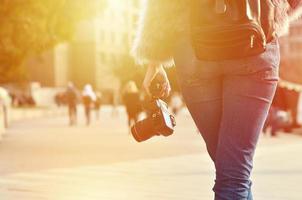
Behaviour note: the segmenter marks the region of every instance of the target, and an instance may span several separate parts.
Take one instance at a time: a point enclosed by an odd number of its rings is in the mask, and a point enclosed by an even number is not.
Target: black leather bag
[[[262,28],[264,21],[266,26],[272,26],[268,23],[274,18],[270,14],[273,6],[270,2],[270,0],[192,0],[191,9],[191,32],[192,44],[198,59],[205,60],[225,60],[242,58],[259,54],[265,51],[266,44],[271,38],[271,28]],[[260,5],[265,1],[265,14],[261,15],[264,9],[262,5]]]

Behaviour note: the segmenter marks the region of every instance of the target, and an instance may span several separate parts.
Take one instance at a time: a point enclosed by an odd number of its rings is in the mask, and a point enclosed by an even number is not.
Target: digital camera
[[[131,129],[131,132],[133,136],[137,142],[141,142],[145,141],[154,136],[158,135],[166,136],[166,137],[174,133],[174,128],[176,124],[174,116],[169,112],[168,107],[166,103],[160,99],[152,99],[149,105],[147,105],[147,118],[134,124]]]

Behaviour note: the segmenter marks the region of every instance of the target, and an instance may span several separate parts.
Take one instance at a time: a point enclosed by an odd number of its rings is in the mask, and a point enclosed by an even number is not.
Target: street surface
[[[120,110],[118,116],[113,117],[109,108],[105,108],[101,114],[99,122],[94,119],[90,127],[85,126],[84,119],[80,119],[77,127],[69,127],[66,116],[16,122],[11,127],[0,143],[0,200],[155,200],[213,200],[213,194],[211,190],[214,182],[214,172],[212,164],[206,153],[204,144],[191,119],[186,112],[177,117],[177,127],[174,135],[168,138],[158,137],[144,143],[136,143],[129,134],[125,113]],[[301,200],[302,166],[302,136],[281,134],[276,138],[262,135],[256,154],[253,176],[254,186],[254,200]]]

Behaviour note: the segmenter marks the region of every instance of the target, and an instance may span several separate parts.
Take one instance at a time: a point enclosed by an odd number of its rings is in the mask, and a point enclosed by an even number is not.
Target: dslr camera
[[[172,134],[173,134],[176,124],[174,116],[169,112],[167,104],[165,102],[158,98],[153,98],[150,103],[146,106],[147,112],[147,118],[134,124],[131,129],[131,132],[133,136],[137,142],[141,142],[145,141],[154,136],[159,136],[161,135],[166,137]]]

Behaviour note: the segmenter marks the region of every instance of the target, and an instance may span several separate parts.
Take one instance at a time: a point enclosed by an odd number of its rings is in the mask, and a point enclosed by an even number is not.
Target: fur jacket
[[[165,66],[173,66],[173,52],[174,46],[180,34],[189,29],[189,0],[145,0],[143,6],[139,20],[138,28],[131,53],[139,65],[140,64],[146,64],[150,62],[156,62],[164,65]],[[275,7],[275,34],[280,37],[288,32],[290,22],[298,17],[302,12],[302,0],[271,0]]]

